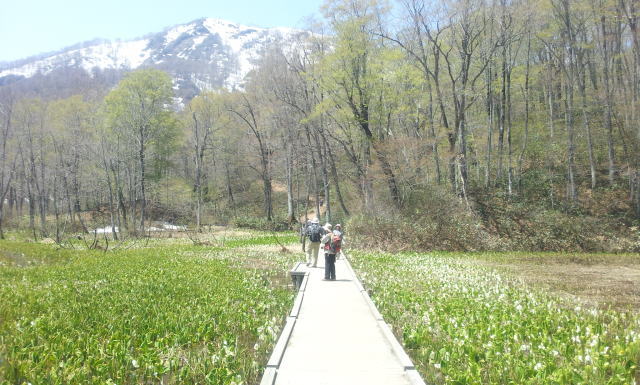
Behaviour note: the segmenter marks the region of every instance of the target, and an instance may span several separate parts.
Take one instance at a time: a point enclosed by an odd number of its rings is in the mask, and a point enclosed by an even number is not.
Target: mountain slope
[[[230,89],[242,88],[245,77],[254,67],[266,45],[276,42],[291,44],[304,39],[309,33],[288,28],[273,28],[269,29],[249,27],[218,19],[206,18],[166,29],[165,31],[130,41],[95,41],[81,44],[55,53],[43,55],[0,66],[0,84],[6,83],[9,79],[28,78],[38,75],[45,75],[64,68],[79,68],[91,73],[96,70],[131,70],[142,67],[152,67],[164,70],[173,76],[176,88],[183,97],[188,97],[204,89],[213,89],[223,87]]]

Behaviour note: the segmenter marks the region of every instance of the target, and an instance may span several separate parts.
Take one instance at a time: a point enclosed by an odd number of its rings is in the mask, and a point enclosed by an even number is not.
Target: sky
[[[250,26],[305,28],[305,18],[313,15],[318,16],[322,0],[139,0],[0,0],[0,62],[17,60],[42,53],[58,50],[74,44],[99,38],[128,40],[148,34],[161,31],[167,27],[188,22],[205,17],[216,18]]]

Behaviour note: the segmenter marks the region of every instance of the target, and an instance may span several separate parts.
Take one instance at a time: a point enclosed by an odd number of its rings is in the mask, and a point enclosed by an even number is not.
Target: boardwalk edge
[[[412,385],[426,385],[426,384],[415,367],[412,361],[394,334],[390,326],[386,323],[364,287],[353,269],[347,256],[345,254],[345,263],[347,267],[351,272],[355,279],[355,284],[368,305],[372,313],[378,322],[378,324],[385,337],[389,343],[394,353],[398,358],[404,368],[407,377]]]
[[[278,370],[291,335],[299,314],[308,280],[309,272],[307,271],[300,287],[298,291],[291,310],[279,337],[275,345],[271,355],[268,361],[260,383],[260,385],[274,385],[276,379]],[[295,268],[297,269],[302,264],[298,264]]]

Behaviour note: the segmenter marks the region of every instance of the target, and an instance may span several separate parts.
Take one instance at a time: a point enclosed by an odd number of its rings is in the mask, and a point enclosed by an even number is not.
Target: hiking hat
[[[324,226],[324,227],[326,230],[330,230],[332,227],[332,225],[331,224],[327,222]]]
[[[336,224],[335,227],[337,229],[341,229],[341,224]]]
[[[319,224],[319,219],[317,218],[313,218],[311,221],[311,223],[317,224],[318,222]]]

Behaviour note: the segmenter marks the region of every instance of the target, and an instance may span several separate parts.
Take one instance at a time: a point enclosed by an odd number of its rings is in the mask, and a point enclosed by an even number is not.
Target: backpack
[[[320,241],[322,237],[321,228],[319,224],[315,223],[314,222],[309,229],[309,238],[311,242],[320,242]]]
[[[341,248],[341,242],[342,238],[340,235],[334,234],[333,234],[328,244],[328,248],[329,254],[337,254],[340,252]]]

